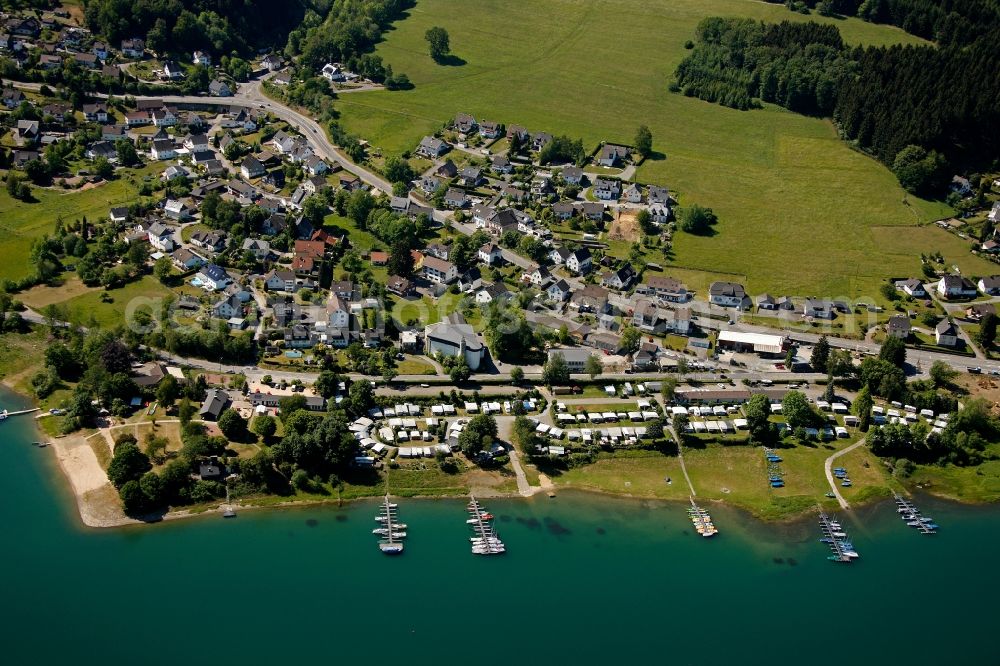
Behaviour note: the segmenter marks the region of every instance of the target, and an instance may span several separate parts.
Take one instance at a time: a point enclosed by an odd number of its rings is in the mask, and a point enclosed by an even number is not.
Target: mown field
[[[877,284],[885,275],[917,273],[920,250],[895,250],[873,227],[912,225],[948,214],[944,206],[905,197],[889,170],[840,141],[830,121],[800,116],[775,107],[745,113],[669,93],[667,87],[699,20],[709,15],[744,16],[767,20],[835,22],[848,42],[858,44],[916,43],[920,40],[892,27],[794,14],[781,6],[743,0],[631,0],[473,1],[419,0],[406,19],[398,22],[376,51],[398,72],[406,72],[416,86],[412,91],[359,93],[341,96],[337,105],[346,127],[389,153],[413,149],[422,136],[435,130],[461,110],[483,118],[581,137],[590,148],[602,140],[631,142],[638,124],[650,126],[659,156],[640,167],[638,180],[666,185],[679,194],[682,203],[696,202],[712,207],[722,218],[713,237],[680,236],[673,265],[690,269],[747,276],[750,291],[813,295],[878,297]],[[434,24],[449,30],[454,64],[439,65],[430,60],[423,34]],[[927,228],[928,243],[933,247],[945,232]]]

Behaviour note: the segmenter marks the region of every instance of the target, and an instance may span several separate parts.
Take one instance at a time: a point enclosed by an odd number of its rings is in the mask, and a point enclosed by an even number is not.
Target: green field
[[[839,141],[831,122],[800,116],[775,107],[746,113],[668,93],[667,86],[699,19],[710,15],[744,16],[768,20],[835,22],[848,42],[858,44],[916,43],[920,40],[892,27],[794,14],[782,6],[744,0],[674,0],[670,2],[563,0],[522,2],[419,0],[406,19],[397,22],[377,51],[397,72],[405,72],[415,84],[413,91],[360,93],[342,96],[337,104],[344,126],[391,154],[413,149],[422,136],[435,130],[461,110],[482,118],[581,137],[590,148],[602,140],[631,143],[637,125],[647,124],[654,134],[654,148],[666,157],[648,160],[639,170],[638,180],[668,185],[684,203],[695,202],[712,207],[721,217],[715,237],[678,237],[675,266],[747,276],[749,290],[808,295],[877,296],[877,282],[889,273],[919,273],[918,251],[907,244],[904,254],[882,244],[870,231],[874,226],[909,225],[946,215],[945,207],[909,198],[911,207],[903,204],[904,195],[887,169]],[[448,29],[457,65],[436,65],[429,57],[423,35],[434,24]]]
[[[0,279],[19,279],[31,274],[28,258],[32,241],[40,236],[53,233],[55,221],[60,217],[68,221],[84,216],[91,220],[107,216],[111,207],[136,201],[136,183],[145,175],[161,168],[154,165],[132,172],[134,181],[127,176],[81,191],[65,191],[56,187],[50,188],[32,187],[33,202],[27,203],[12,199],[5,189],[0,192],[0,256],[3,260],[0,264]]]
[[[125,313],[129,311],[130,303],[133,307],[161,299],[171,292],[152,276],[147,275],[135,282],[130,283],[119,289],[110,290],[98,289],[91,290],[62,302],[60,306],[65,308],[71,319],[86,326],[95,324],[106,327],[113,327],[125,322]],[[139,308],[149,312],[149,306]]]

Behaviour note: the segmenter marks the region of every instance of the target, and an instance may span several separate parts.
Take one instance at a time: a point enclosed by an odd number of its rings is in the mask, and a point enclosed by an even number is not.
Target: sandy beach
[[[91,527],[113,527],[141,522],[128,517],[123,513],[117,492],[110,482],[87,438],[81,435],[75,435],[50,440],[49,445],[54,451],[61,470],[66,477],[74,494],[80,517],[85,525]]]

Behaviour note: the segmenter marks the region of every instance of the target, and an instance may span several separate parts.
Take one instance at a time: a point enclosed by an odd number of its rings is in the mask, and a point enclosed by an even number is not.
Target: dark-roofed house
[[[572,294],[571,303],[581,311],[587,311],[602,314],[608,311],[608,305],[609,293],[607,289],[596,285],[587,285]]]
[[[725,307],[749,308],[751,304],[743,285],[737,283],[718,281],[712,283],[709,288],[710,303]]]
[[[266,173],[266,169],[262,163],[253,156],[247,156],[241,163],[240,170],[243,177],[249,180],[263,176]]]
[[[389,277],[386,283],[386,287],[389,292],[402,297],[406,297],[413,293],[414,287],[411,281],[406,278],[394,275]]]
[[[990,303],[978,303],[972,305],[966,309],[965,313],[966,319],[973,321],[979,321],[987,314],[991,314],[996,315],[996,308],[994,304]]]
[[[549,286],[547,293],[550,299],[559,302],[565,301],[569,297],[572,292],[568,284],[565,280],[561,279]]]
[[[939,295],[944,298],[970,298],[976,296],[978,293],[976,286],[966,278],[959,275],[945,275],[940,278],[936,288]]]
[[[469,201],[467,196],[464,191],[452,188],[446,192],[443,202],[445,206],[453,208],[463,208],[467,206]]]
[[[623,146],[611,144],[604,144],[601,148],[596,158],[597,164],[607,167],[614,167],[624,160],[628,159],[630,153],[629,149]]]
[[[503,127],[501,123],[492,121],[483,120],[479,125],[479,131],[481,136],[488,139],[493,139],[498,138],[503,135]]]
[[[609,271],[602,276],[602,285],[611,289],[620,290],[628,289],[637,276],[635,271],[630,264],[627,264],[620,269],[613,271]]]
[[[576,274],[581,275],[586,274],[590,270],[592,263],[592,258],[589,249],[585,248],[580,248],[570,253],[565,261],[565,265],[568,270]]]
[[[449,149],[449,145],[441,139],[430,136],[426,136],[421,141],[416,150],[417,154],[431,159],[436,158],[445,153]]]
[[[456,115],[453,125],[454,129],[460,133],[467,134],[474,132],[478,127],[477,123],[474,117],[468,114],[460,113]]]
[[[940,346],[951,347],[955,347],[958,345],[959,337],[958,329],[950,319],[942,319],[937,325],[935,329],[935,336],[936,344]]]
[[[923,285],[922,281],[916,278],[911,278],[894,282],[894,286],[908,295],[917,298],[925,298],[927,293]]]
[[[984,277],[978,281],[978,288],[982,293],[993,296],[1000,294],[1000,275],[996,275],[992,276]]]
[[[898,314],[890,317],[886,325],[886,331],[888,336],[897,338],[901,340],[905,340],[909,337],[911,330],[910,318],[903,314]]]
[[[222,412],[224,411],[230,402],[229,395],[224,391],[220,389],[210,389],[207,393],[206,397],[199,412],[199,416],[204,420],[213,421],[217,421]]]

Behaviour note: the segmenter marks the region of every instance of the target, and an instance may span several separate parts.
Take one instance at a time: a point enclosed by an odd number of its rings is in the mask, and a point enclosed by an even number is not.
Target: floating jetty
[[[493,555],[505,553],[505,545],[497,536],[493,524],[494,516],[484,509],[479,503],[474,496],[470,495],[470,500],[467,507],[470,518],[466,521],[472,530],[473,535],[470,539],[472,553],[479,555]]]
[[[39,408],[28,409],[15,411],[10,411],[6,409],[0,410],[0,421],[4,421],[9,417],[11,417],[19,415],[32,413],[40,411]]]
[[[848,563],[859,557],[859,555],[843,530],[841,524],[834,518],[821,511],[819,515],[819,520],[823,536],[820,540],[830,548],[832,554],[828,556],[829,560],[837,562]]]
[[[897,506],[897,511],[902,519],[907,525],[915,528],[919,532],[923,534],[935,534],[939,526],[933,522],[931,518],[922,515],[914,504],[897,493],[894,493],[894,499]]]
[[[403,550],[402,539],[406,538],[406,525],[398,522],[398,508],[396,504],[391,502],[386,494],[375,519],[381,525],[372,533],[382,537],[378,543],[381,551],[386,554],[391,555],[401,554]]]
[[[706,510],[701,508],[694,502],[693,498],[689,498],[691,505],[687,512],[697,532],[704,537],[711,537],[718,533],[718,531],[714,524],[710,515]]]

